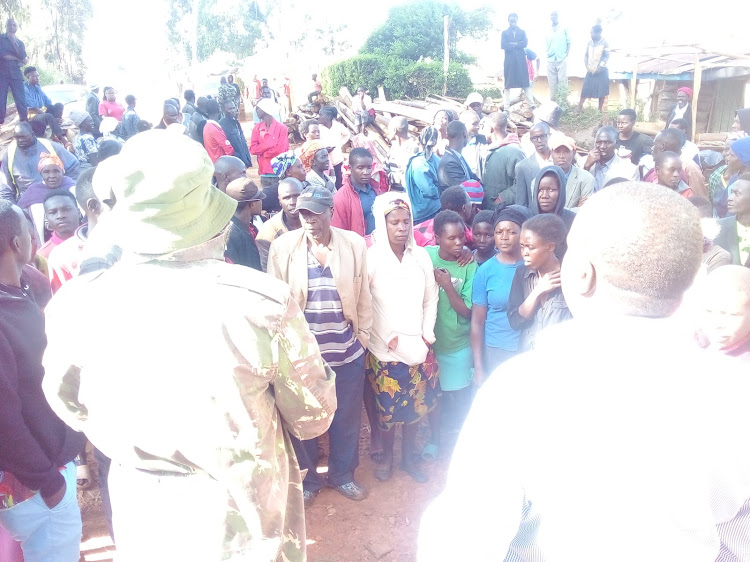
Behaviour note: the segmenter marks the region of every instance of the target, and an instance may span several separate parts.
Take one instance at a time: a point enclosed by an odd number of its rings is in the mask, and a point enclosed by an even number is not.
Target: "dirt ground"
[[[406,473],[399,470],[400,448],[399,429],[396,436],[394,473],[390,481],[382,484],[374,479],[373,472],[375,464],[369,457],[370,430],[363,410],[360,438],[360,464],[355,476],[358,482],[369,490],[369,497],[360,503],[348,500],[332,489],[323,489],[307,512],[308,561],[313,562],[411,562],[416,560],[416,542],[421,514],[429,503],[443,488],[448,463],[444,457],[434,462],[425,462],[422,467],[431,479],[425,484],[415,483]],[[108,535],[98,485],[98,471],[93,454],[88,454],[93,483],[90,489],[78,492],[83,521],[82,561],[93,562],[113,561],[115,549]],[[327,440],[324,436],[322,443],[321,467],[325,467],[327,460]],[[421,443],[429,430],[424,423],[420,432]]]

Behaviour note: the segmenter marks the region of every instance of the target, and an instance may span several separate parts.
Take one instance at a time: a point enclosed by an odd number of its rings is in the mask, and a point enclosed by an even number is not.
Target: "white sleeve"
[[[514,410],[502,397],[508,393],[503,378],[508,371],[501,367],[479,392],[464,426],[453,455],[444,492],[428,507],[421,520],[418,541],[418,562],[469,560],[502,560],[517,532],[523,516],[524,496],[519,470],[519,463],[514,463],[513,455],[519,452],[513,444],[518,425],[508,422],[501,412]]]

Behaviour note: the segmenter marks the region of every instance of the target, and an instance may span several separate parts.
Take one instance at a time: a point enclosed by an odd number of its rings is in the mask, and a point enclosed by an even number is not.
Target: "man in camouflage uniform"
[[[108,270],[85,274],[66,284],[47,311],[47,331],[50,343],[45,358],[45,393],[55,412],[74,429],[85,431],[90,440],[112,460],[110,483],[118,560],[143,562],[169,560],[212,562],[221,560],[305,561],[305,534],[302,481],[289,436],[310,440],[328,430],[336,405],[334,375],[321,359],[319,349],[287,285],[255,270],[226,263],[223,259],[227,226],[237,203],[211,185],[212,166],[203,148],[186,137],[153,130],[133,137],[117,157],[110,177],[117,203],[110,215],[109,234],[124,251],[121,260]]]

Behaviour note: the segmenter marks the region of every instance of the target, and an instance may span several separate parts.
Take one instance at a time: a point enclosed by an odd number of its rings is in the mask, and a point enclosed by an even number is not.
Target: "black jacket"
[[[218,121],[234,150],[234,156],[242,160],[246,167],[250,167],[252,164],[248,146],[240,125],[236,119],[232,119],[225,117]]]
[[[253,238],[244,224],[235,217],[232,217],[229,237],[225,254],[230,259],[232,263],[249,267],[262,271],[259,251]]]
[[[85,437],[65,425],[50,408],[42,390],[43,369],[42,358],[46,345],[45,327],[43,314],[26,290],[0,285],[0,470],[9,472],[16,476],[21,483],[33,490],[40,490],[43,496],[49,496],[59,489],[65,482],[58,468],[70,462],[84,447]]]
[[[533,215],[539,215],[540,211],[538,203],[538,187],[542,177],[548,174],[554,174],[557,176],[560,186],[559,194],[557,204],[554,213],[560,217],[565,225],[567,231],[569,231],[576,216],[574,212],[565,208],[566,198],[566,186],[567,180],[563,171],[559,166],[547,166],[539,171],[535,177],[533,185],[532,198],[529,203],[529,207]],[[561,249],[554,251],[561,260],[567,249],[567,244],[564,242]]]
[[[738,239],[737,221],[736,216],[729,216],[727,217],[718,219],[717,223],[720,227],[719,235],[714,239],[714,243],[730,253],[734,264],[743,265],[746,267],[750,267],[750,258],[743,264],[740,261],[740,249]]]
[[[448,188],[453,186],[460,185],[462,182],[470,180],[479,180],[479,178],[473,173],[463,157],[459,153],[458,157],[452,150],[447,149],[441,159],[438,168],[438,174],[439,190],[441,194]]]

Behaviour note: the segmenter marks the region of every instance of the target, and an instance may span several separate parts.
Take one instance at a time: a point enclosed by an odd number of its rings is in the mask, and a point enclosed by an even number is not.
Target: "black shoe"
[[[359,485],[353,481],[339,486],[334,487],[334,489],[349,499],[355,501],[361,501],[365,499],[368,494],[367,490]]]
[[[412,463],[408,464],[402,463],[400,469],[408,473],[412,478],[414,480],[419,483],[426,483],[429,479],[427,475],[419,469],[417,465]]]
[[[320,491],[316,491],[304,490],[303,493],[304,503],[304,507],[307,508],[311,506],[315,498],[319,492]]]
[[[375,478],[379,481],[382,482],[388,481],[392,476],[393,470],[393,466],[392,462],[387,465],[385,464],[380,464],[375,468],[374,473]]]

